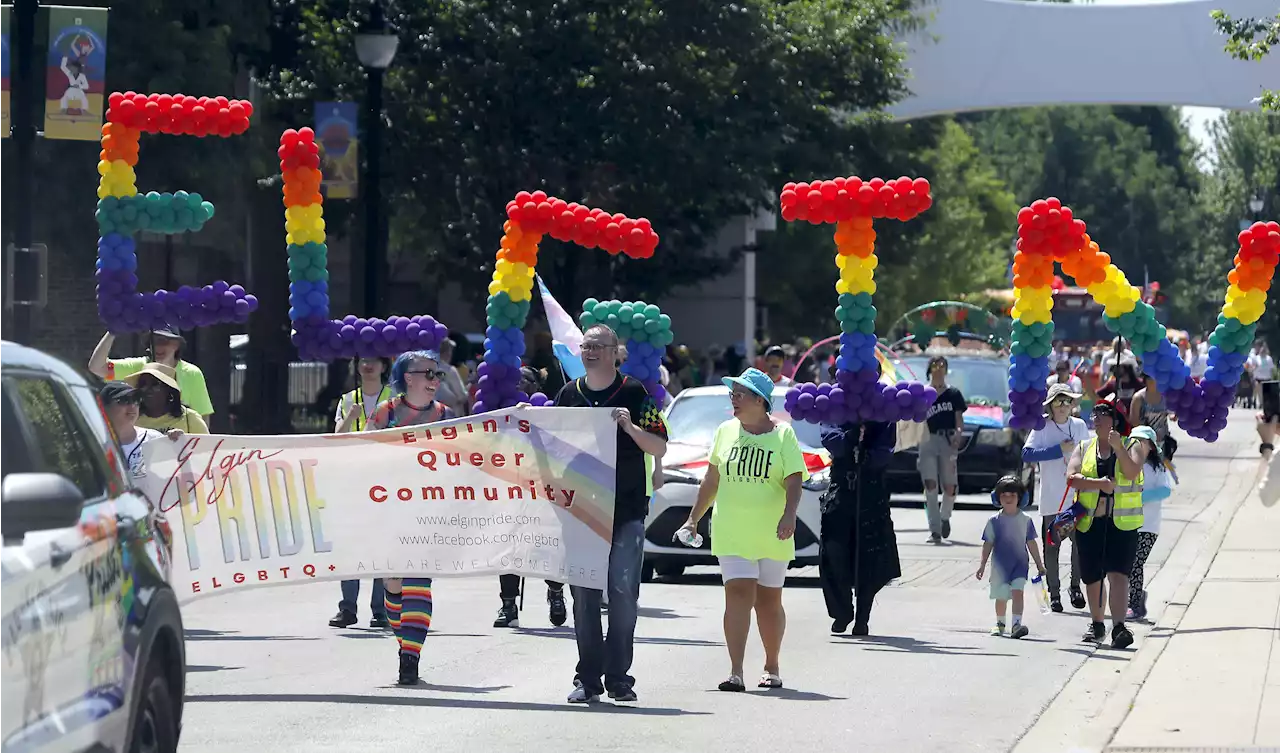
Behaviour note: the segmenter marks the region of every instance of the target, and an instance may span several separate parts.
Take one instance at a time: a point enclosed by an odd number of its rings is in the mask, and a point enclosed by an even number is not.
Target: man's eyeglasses
[[[442,380],[446,374],[446,371],[436,370],[413,370],[411,371],[406,371],[405,374],[416,374],[423,375],[430,380]]]
[[[584,342],[581,346],[581,350],[585,352],[594,352],[607,350],[618,347],[616,345],[600,343],[590,343]]]

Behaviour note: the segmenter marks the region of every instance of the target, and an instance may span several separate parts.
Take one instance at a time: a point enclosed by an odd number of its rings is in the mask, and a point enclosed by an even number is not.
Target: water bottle
[[[1032,581],[1032,586],[1035,591],[1037,599],[1039,603],[1041,613],[1046,615],[1051,613],[1051,609],[1047,586],[1044,580],[1043,576],[1037,575]]]
[[[694,548],[700,548],[703,543],[703,538],[695,529],[683,526],[677,530],[673,536],[673,540],[677,541],[687,547]]]

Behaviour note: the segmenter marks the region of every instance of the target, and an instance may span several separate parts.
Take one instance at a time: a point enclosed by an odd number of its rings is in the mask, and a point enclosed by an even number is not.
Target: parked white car
[[[699,531],[705,540],[701,548],[690,548],[673,541],[672,536],[686,520],[696,501],[698,487],[705,473],[712,439],[717,427],[732,416],[728,387],[720,386],[688,388],[680,392],[666,413],[670,439],[664,459],[664,484],[655,493],[647,520],[644,547],[644,580],[650,580],[652,576],[679,577],[687,566],[718,564],[711,552],[710,513],[699,522]],[[774,415],[781,420],[792,422],[804,453],[811,477],[805,484],[797,515],[795,567],[818,564],[819,556],[820,514],[818,497],[829,484],[830,456],[821,446],[819,426],[806,422],[793,422],[784,409],[785,387],[775,387],[773,394]]]

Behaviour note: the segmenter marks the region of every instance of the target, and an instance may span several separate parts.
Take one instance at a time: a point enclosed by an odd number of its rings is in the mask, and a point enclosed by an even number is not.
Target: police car
[[[30,348],[6,342],[0,344],[0,431],[0,459],[3,550],[0,589],[3,664],[0,700],[0,749],[7,751],[116,751],[168,753],[176,750],[181,723],[185,677],[183,628],[177,600],[168,583],[171,553],[166,523],[144,496],[132,489],[129,473],[92,385],[61,361]]]

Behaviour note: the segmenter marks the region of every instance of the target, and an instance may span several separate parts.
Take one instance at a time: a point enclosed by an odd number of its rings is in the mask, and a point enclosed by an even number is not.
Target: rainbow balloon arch
[[[785,398],[785,408],[795,420],[834,425],[860,421],[923,421],[937,394],[931,386],[910,380],[883,385],[876,350],[875,324],[877,313],[872,301],[875,290],[874,272],[876,264],[874,219],[909,221],[932,205],[929,182],[923,178],[902,177],[891,181],[850,177],[804,183],[786,183],[779,198],[783,220],[836,225],[835,240],[838,253],[835,260],[840,276],[836,284],[838,302],[835,313],[842,329],[835,384],[801,384],[789,390]]]
[[[1258,222],[1239,234],[1239,247],[1217,326],[1211,337],[1207,371],[1199,382],[1193,380],[1175,345],[1166,338],[1166,328],[1156,320],[1154,308],[1141,300],[1141,293],[1088,235],[1086,225],[1056,198],[1047,198],[1020,209],[1018,216],[1018,240],[1013,269],[1015,293],[1009,375],[1012,426],[1028,430],[1046,425],[1042,405],[1047,393],[1048,357],[1053,342],[1052,287],[1055,261],[1104,308],[1104,322],[1109,331],[1131,342],[1133,352],[1142,358],[1144,373],[1153,378],[1181,427],[1189,434],[1213,443],[1227,423],[1227,414],[1244,369],[1280,253],[1280,224]]]

